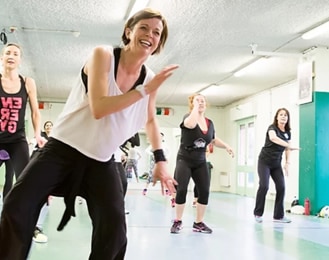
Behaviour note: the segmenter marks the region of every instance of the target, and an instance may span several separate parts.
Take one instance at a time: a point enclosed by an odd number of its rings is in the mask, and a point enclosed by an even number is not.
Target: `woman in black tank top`
[[[14,171],[16,179],[17,179],[28,162],[29,160],[29,152],[25,130],[25,114],[27,102],[28,100],[31,108],[31,118],[34,129],[35,138],[41,147],[46,141],[40,136],[40,113],[38,107],[36,87],[34,80],[31,78],[21,76],[18,72],[18,67],[21,62],[21,49],[19,45],[12,43],[8,43],[2,51],[2,60],[3,71],[0,75],[0,95],[1,99],[0,104],[0,118],[1,122],[0,127],[0,150],[5,150],[8,152],[10,159],[5,162],[6,166],[6,179],[3,194],[4,199],[12,186]]]
[[[177,157],[175,172],[174,176],[178,183],[177,187],[176,202],[176,217],[171,229],[171,233],[179,233],[182,227],[182,219],[185,206],[188,186],[191,177],[192,178],[198,192],[198,197],[196,205],[196,219],[193,225],[193,230],[197,232],[208,233],[212,233],[212,231],[203,221],[204,216],[209,197],[210,179],[206,158],[206,150],[208,145],[211,144],[216,147],[223,148],[233,157],[234,155],[232,148],[216,136],[214,126],[211,120],[205,117],[206,103],[205,97],[200,94],[194,94],[189,97],[189,101],[190,113],[184,117],[183,121],[180,125],[181,131],[181,137],[180,146]]]

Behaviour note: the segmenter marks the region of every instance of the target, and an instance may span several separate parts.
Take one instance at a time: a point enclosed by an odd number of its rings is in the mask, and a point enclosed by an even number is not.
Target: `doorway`
[[[255,181],[255,122],[254,117],[250,117],[242,120],[237,121],[238,127],[238,146],[237,163],[238,161],[237,170],[237,193],[241,195],[250,197],[254,197]]]

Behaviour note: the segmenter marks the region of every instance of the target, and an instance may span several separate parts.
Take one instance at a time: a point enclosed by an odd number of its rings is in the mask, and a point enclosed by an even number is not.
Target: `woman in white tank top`
[[[31,237],[40,209],[50,194],[65,197],[66,209],[57,230],[62,230],[69,220],[71,216],[75,216],[74,207],[75,196],[80,195],[85,198],[93,225],[90,260],[107,259],[124,259],[127,243],[123,192],[120,178],[115,169],[113,154],[120,145],[144,126],[152,147],[155,158],[154,181],[160,180],[162,187],[174,192],[176,182],[168,172],[166,160],[162,150],[160,133],[155,114],[156,92],[160,86],[174,71],[178,66],[174,64],[163,69],[156,75],[144,64],[149,56],[160,52],[164,46],[168,35],[167,22],[159,12],[149,9],[145,9],[138,12],[126,22],[122,36],[123,46],[119,51],[120,59],[116,62],[113,46],[99,46],[95,48],[80,72],[77,84],[73,87],[63,111],[55,124],[50,138],[38,157],[30,161],[5,201],[3,206],[0,225],[0,259],[27,259],[31,243]],[[138,83],[143,71],[143,80]]]

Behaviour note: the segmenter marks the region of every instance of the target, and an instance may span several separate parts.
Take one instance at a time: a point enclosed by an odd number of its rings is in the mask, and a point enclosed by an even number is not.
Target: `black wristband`
[[[166,161],[165,155],[164,154],[163,149],[158,149],[153,151],[154,159],[155,163],[159,162],[160,161]]]

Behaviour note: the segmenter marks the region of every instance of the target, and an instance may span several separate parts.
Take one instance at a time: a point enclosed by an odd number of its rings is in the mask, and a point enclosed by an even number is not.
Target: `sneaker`
[[[175,198],[171,198],[171,207],[174,208],[175,206]]]
[[[180,220],[175,220],[173,223],[172,227],[171,228],[171,233],[177,234],[181,232],[180,231],[182,228],[182,221]]]
[[[278,219],[273,219],[274,222],[281,223],[290,223],[291,221],[291,220],[285,217]]]
[[[34,231],[33,237],[33,241],[37,243],[47,243],[48,239],[48,238],[44,233],[43,235],[42,229],[41,229],[37,227],[36,227]]]
[[[143,190],[142,194],[145,195],[146,195],[147,191],[147,189],[143,189]]]
[[[263,220],[262,216],[259,216],[255,215],[255,221],[258,223],[262,223],[263,221]]]
[[[194,222],[193,225],[193,231],[197,232],[206,233],[212,233],[212,229],[209,228],[204,222],[200,222],[198,223]]]

